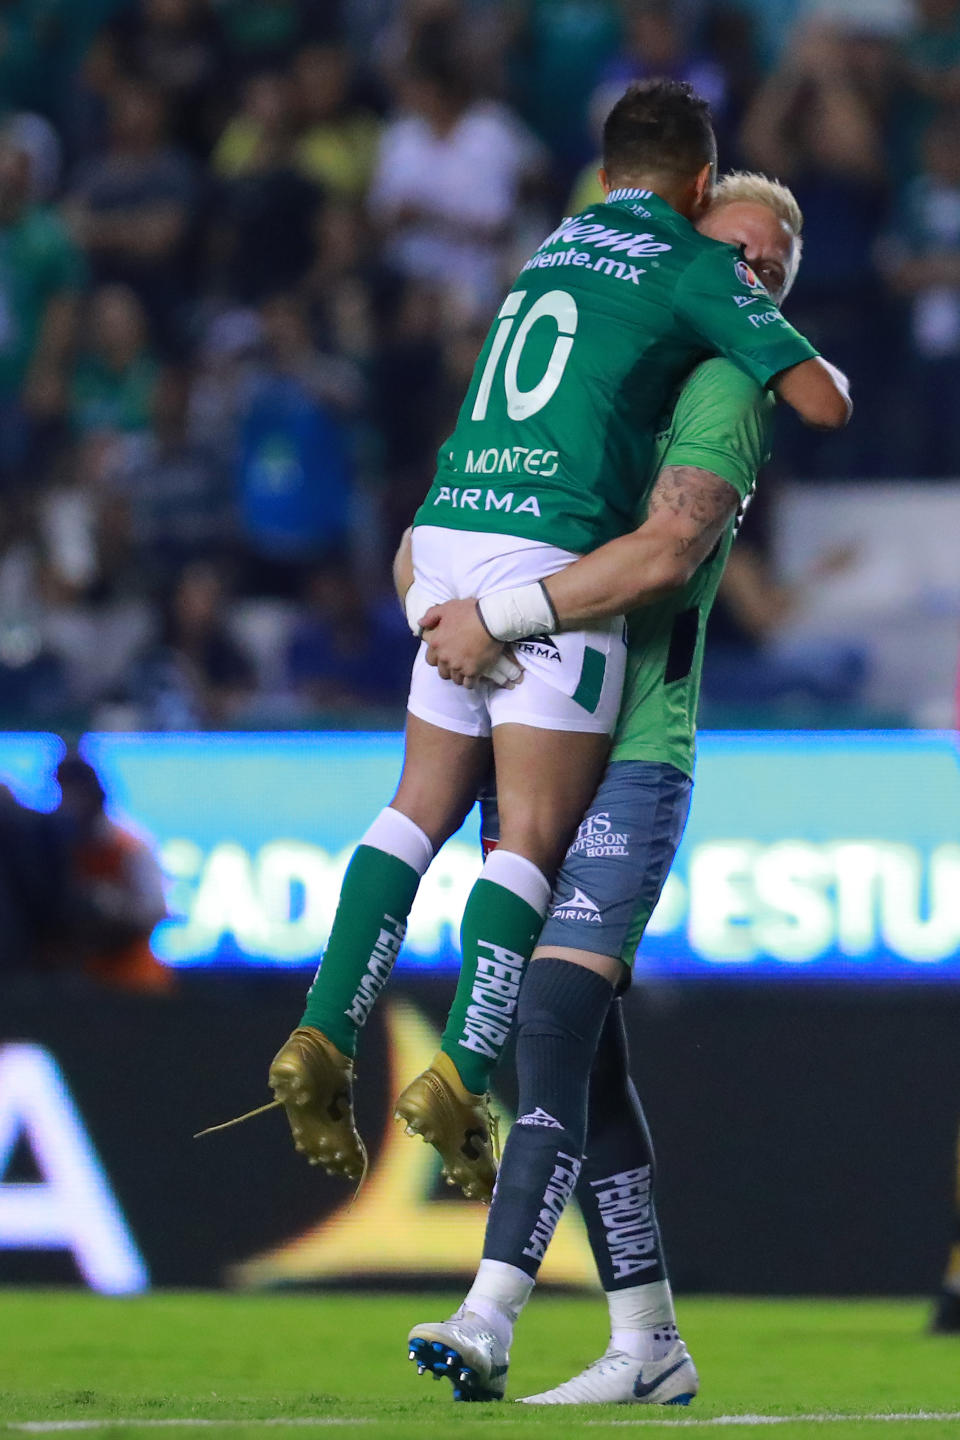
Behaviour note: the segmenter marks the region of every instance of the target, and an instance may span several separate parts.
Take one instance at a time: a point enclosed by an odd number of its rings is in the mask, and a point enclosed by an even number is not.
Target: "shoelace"
[[[599,1371],[611,1361],[632,1359],[624,1351],[617,1349],[608,1349],[602,1356],[590,1363],[576,1376],[556,1387],[560,1391],[564,1391],[575,1385],[593,1372]]]
[[[605,1353],[596,1360],[588,1365],[580,1375],[584,1375],[591,1371],[603,1366],[612,1360],[630,1359],[626,1352],[618,1349],[608,1349]]]
[[[194,1134],[193,1138],[197,1138],[231,1128],[272,1109],[276,1108],[283,1103],[279,1100],[276,1099],[231,1120],[210,1126]]]

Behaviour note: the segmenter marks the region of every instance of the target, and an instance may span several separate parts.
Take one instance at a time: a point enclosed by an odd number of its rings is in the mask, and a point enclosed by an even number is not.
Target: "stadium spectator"
[[[660,76],[687,81],[709,102],[719,149],[725,168],[730,164],[728,137],[726,127],[729,105],[729,85],[722,66],[709,56],[699,53],[687,44],[675,6],[665,0],[630,0],[625,9],[624,43],[619,53],[608,62],[601,73],[600,84],[606,98],[607,111],[630,83]]]
[[[249,78],[242,87],[240,108],[226,124],[211,155],[211,167],[217,175],[230,179],[257,172],[267,164],[270,157],[285,140],[289,141],[293,128],[292,91],[288,76],[283,72],[263,71]]]
[[[434,56],[406,75],[401,92],[402,113],[385,129],[369,198],[371,216],[384,235],[386,260],[403,276],[432,284],[452,295],[466,317],[489,310],[500,292],[506,250],[523,188],[542,173],[545,157],[531,133],[502,104],[468,99],[463,78],[449,56]]]
[[[224,456],[189,428],[190,374],[184,369],[167,368],[158,378],[152,397],[150,429],[139,445],[131,448],[115,479],[113,490],[129,509],[132,542],[144,580],[156,594],[170,590],[177,574],[192,560],[227,554],[235,541],[230,472]]]
[[[68,856],[68,906],[63,930],[52,947],[62,969],[79,966],[91,977],[115,988],[153,994],[168,993],[173,987],[173,972],[156,960],[150,948],[150,934],[167,913],[160,866],[146,842],[114,822],[105,814],[105,792],[94,768],[79,756],[69,755],[60,762],[55,775],[62,791],[58,811]]]
[[[941,476],[960,471],[960,327],[960,110],[943,111],[932,123],[922,145],[923,170],[902,190],[889,244],[885,247],[886,275],[893,291],[908,300],[910,315],[909,326],[913,356],[908,387],[912,403],[905,417],[910,423],[897,448],[909,472],[921,476]]]
[[[382,438],[384,475],[387,481],[384,498],[386,528],[389,537],[399,539],[421,499],[424,475],[428,473],[440,439],[441,419],[439,400],[444,377],[444,351],[441,332],[441,308],[437,294],[427,285],[410,284],[402,289],[384,320],[381,339],[372,366],[371,393],[373,419]]]
[[[255,374],[241,424],[238,466],[238,491],[243,530],[251,555],[244,588],[265,593],[289,593],[298,586],[298,568],[341,544],[348,530],[353,465],[349,425],[363,398],[362,378],[351,362],[317,350],[302,307],[292,297],[279,296],[260,309],[267,347],[263,362]]]
[[[185,568],[166,605],[162,629],[157,641],[145,649],[134,666],[128,697],[138,707],[147,728],[182,730],[229,728],[236,723],[254,693],[255,680],[252,662],[234,640],[228,626],[223,582],[215,567],[197,561]]]
[[[109,142],[111,97],[122,79],[116,44],[108,27],[96,34],[75,71],[70,75],[61,98],[60,111],[62,118],[61,131],[68,173],[73,173],[85,162],[105,152]]]
[[[25,467],[34,456],[38,433],[58,420],[65,412],[68,360],[76,329],[78,297],[85,281],[85,264],[57,214],[30,201],[31,171],[29,155],[9,131],[0,138],[0,488],[26,478]]]
[[[266,158],[284,140],[292,143],[289,153],[290,163],[299,173],[332,194],[356,200],[362,197],[371,177],[381,124],[371,111],[355,103],[351,93],[353,80],[351,59],[342,46],[307,46],[295,57],[291,71],[262,72],[250,78],[244,85],[242,107],[225,127],[212,156],[213,169],[228,178],[253,173],[263,167]]]
[[[200,158],[206,153],[212,136],[216,110],[221,101],[218,82],[223,66],[223,48],[220,28],[209,0],[140,0],[120,12],[111,29],[120,70],[149,84],[166,97],[171,119],[171,132],[177,143]]]
[[[60,666],[71,707],[89,707],[122,684],[126,667],[151,633],[149,571],[133,543],[128,506],[114,487],[130,441],[103,430],[79,437],[54,457],[34,502],[42,581],[42,633],[45,646]]]
[[[312,40],[325,41],[338,36],[340,16],[338,0],[323,0],[319,5],[312,0],[221,0],[219,8],[223,33],[230,63],[237,74],[248,75],[269,66],[278,67],[286,63],[299,47]]]
[[[344,46],[306,46],[295,58],[292,70],[298,126],[296,157],[302,172],[321,185],[327,193],[355,200],[363,197],[371,179],[379,141],[381,122],[369,109],[358,103],[352,92],[354,81],[352,62]]]
[[[251,80],[246,87],[243,112],[228,126],[215,153],[215,162],[226,178],[218,207],[216,247],[223,286],[232,297],[245,304],[255,304],[278,292],[296,288],[308,271],[314,254],[314,230],[323,199],[322,190],[298,171],[293,150],[293,121],[290,86],[284,75],[275,74]]]
[[[748,163],[791,184],[804,214],[804,265],[790,304],[797,324],[824,353],[830,353],[845,372],[856,378],[874,369],[877,357],[889,348],[881,286],[873,261],[873,246],[886,209],[884,123],[889,45],[885,37],[859,28],[855,12],[844,25],[817,19],[802,22],[785,51],[781,66],[764,80],[745,118],[742,141]],[[823,475],[844,474],[856,449],[876,474],[888,463],[879,392],[864,395],[859,390],[857,439],[840,438],[832,448],[788,422],[779,453],[798,471]]]
[[[561,172],[570,177],[589,157],[590,144],[585,125],[589,99],[603,65],[617,52],[621,38],[621,7],[612,0],[598,0],[592,4],[581,0],[522,0],[513,8],[514,32],[510,67],[515,79],[515,93],[522,98],[523,114],[557,159]]]
[[[57,114],[63,84],[77,64],[94,34],[123,0],[86,0],[80,5],[68,0],[7,0],[3,7],[3,44],[0,48],[0,91],[7,106],[39,110],[48,114]]]
[[[110,102],[110,139],[106,153],[80,167],[68,195],[67,213],[77,241],[89,254],[96,282],[129,285],[138,295],[159,334],[172,344],[192,285],[190,270],[192,229],[198,201],[197,178],[188,156],[166,143],[166,112],[161,94],[145,84],[125,79],[113,90]]]
[[[919,168],[924,136],[940,107],[960,104],[960,0],[913,0],[914,24],[904,38],[900,52],[900,74],[901,90],[893,152],[898,179],[907,178]]]
[[[350,565],[340,558],[314,570],[306,580],[304,613],[292,633],[287,656],[287,675],[290,688],[302,703],[314,710],[333,710],[391,706],[404,706],[414,648],[407,633],[397,622],[399,611],[391,595],[372,605],[361,593]]]
[[[82,433],[109,432],[128,435],[144,432],[149,424],[158,372],[158,363],[149,348],[146,316],[136,295],[127,285],[103,285],[91,298],[84,328],[90,341],[79,353],[71,389],[70,410],[74,427]]]
[[[477,94],[501,95],[507,87],[505,71],[509,38],[522,19],[521,7],[505,6],[501,0],[398,0],[363,0],[347,9],[392,12],[355,18],[355,27],[371,36],[369,45],[354,52],[371,56],[379,76],[393,91],[424,56],[440,53],[453,57],[465,87]]]
[[[0,724],[17,729],[50,722],[69,701],[64,664],[51,652],[46,631],[46,597],[47,567],[34,498],[23,494],[8,496],[0,506]]]
[[[755,68],[751,30],[741,10],[711,11],[707,34],[712,43],[710,55],[688,42],[694,25],[683,26],[677,7],[666,0],[631,0],[625,11],[625,46],[605,64],[590,100],[586,124],[595,152],[576,177],[566,210],[572,214],[604,199],[597,176],[600,165],[600,140],[604,118],[629,83],[661,74],[688,81],[709,101],[724,170],[739,162],[739,129],[745,95],[752,94]]]
[[[10,116],[6,122],[4,134],[13,148],[20,151],[27,157],[28,175],[28,198],[32,204],[49,205],[59,194],[63,169],[63,147],[57,130],[47,118],[34,112],[22,111]]]
[[[262,327],[259,314],[255,309],[241,307],[223,310],[211,317],[199,342],[190,393],[190,430],[205,444],[213,448],[225,463],[232,463],[235,458],[241,413],[249,391],[257,354],[262,344]]]
[[[315,233],[316,248],[313,263],[300,288],[302,298],[319,325],[319,331],[330,347],[365,367],[371,363],[377,344],[375,312],[385,292],[395,294],[398,288],[395,276],[378,265],[372,246],[370,230],[361,206],[346,200],[334,200],[323,207],[316,220]]]

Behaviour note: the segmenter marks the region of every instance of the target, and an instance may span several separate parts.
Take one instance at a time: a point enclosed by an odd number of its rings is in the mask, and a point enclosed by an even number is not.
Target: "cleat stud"
[[[407,1136],[413,1136],[417,1133],[413,1126],[408,1123],[405,1132]]]
[[[408,1359],[412,1361],[416,1359],[416,1352],[411,1348],[408,1352]]]
[[[418,1362],[417,1366],[418,1374],[421,1377],[426,1371],[426,1366],[422,1362]]]

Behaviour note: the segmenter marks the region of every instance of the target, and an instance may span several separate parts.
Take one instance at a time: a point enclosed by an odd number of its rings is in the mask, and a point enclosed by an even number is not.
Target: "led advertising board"
[[[960,982],[960,766],[956,736],[930,732],[785,733],[712,733],[701,737],[696,786],[687,834],[639,955],[639,973],[651,977],[808,978],[857,982],[915,980]],[[91,735],[81,745],[102,776],[113,816],[152,839],[167,875],[170,916],[153,935],[156,953],[171,966],[311,967],[328,937],[342,876],[352,849],[395,785],[403,752],[399,734],[327,734]],[[457,965],[456,936],[463,905],[480,865],[475,815],[437,857],[421,887],[400,961],[409,970],[446,970]],[[59,751],[52,736],[0,737],[0,776],[23,801],[45,809],[55,802],[49,773]],[[603,813],[590,814],[580,832],[601,858],[621,844]]]

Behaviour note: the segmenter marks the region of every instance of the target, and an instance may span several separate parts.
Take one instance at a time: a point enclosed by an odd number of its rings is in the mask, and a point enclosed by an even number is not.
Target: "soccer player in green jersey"
[[[611,611],[630,611],[627,677],[610,764],[559,872],[552,905],[520,995],[517,1061],[520,1081],[519,1114],[500,1169],[480,1271],[463,1307],[451,1321],[418,1326],[410,1333],[411,1359],[453,1379],[458,1398],[499,1398],[503,1393],[513,1323],[526,1300],[563,1205],[577,1194],[610,1308],[611,1347],[581,1374],[527,1403],[687,1403],[699,1388],[696,1370],[678,1332],[652,1201],[653,1158],[642,1110],[629,1076],[626,1037],[616,995],[627,981],[639,940],[664,884],[685,824],[692,784],[695,722],[706,621],[732,544],[736,517],[749,498],[769,449],[772,396],[725,359],[711,359],[698,366],[683,386],[657,438],[656,459],[639,529],[606,545],[544,583],[557,627]],[[801,215],[790,192],[763,177],[738,175],[721,182],[701,229],[748,248],[759,276],[778,303],[787,292],[799,262]],[[477,619],[475,601],[454,601],[423,616],[433,661],[460,681],[484,673],[501,650]],[[528,601],[520,596],[511,602],[519,615]]]
[[[698,233],[691,223],[709,204],[717,154],[707,106],[686,85],[662,80],[633,88],[613,109],[605,131],[605,205],[562,224],[532,256],[494,319],[452,436],[441,447],[436,478],[413,524],[413,560],[419,592],[428,604],[478,594],[494,634],[505,624],[497,595],[540,590],[538,582],[630,528],[653,451],[657,420],[673,388],[704,355],[723,353],[755,383],[770,385],[809,421],[829,427],[846,423],[849,402],[834,373],[784,319],[737,250]],[[623,616],[607,614],[557,633],[523,653],[523,685],[462,687],[447,684],[419,652],[412,675],[403,772],[397,793],[366,833],[347,870],[329,942],[299,1025],[271,1065],[270,1085],[289,1118],[296,1146],[333,1173],[360,1175],[366,1156],[353,1120],[351,1086],[357,1036],[390,973],[419,882],[435,853],[468,812],[494,752],[502,837],[468,898],[461,930],[462,972],[441,1049],[419,1087],[436,1095],[443,1124],[432,1136],[448,1173],[469,1191],[474,1184],[473,1150],[490,1153],[483,1098],[511,1025],[518,989],[548,906],[557,867],[603,769],[619,705],[625,659]],[[399,1110],[416,1129],[423,1107],[401,1096]]]

